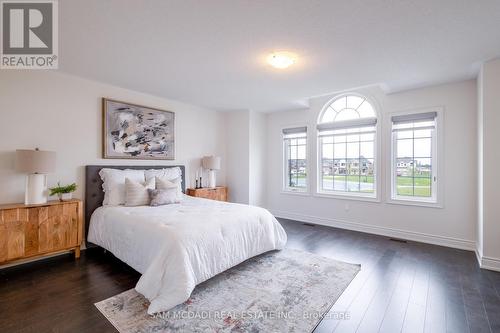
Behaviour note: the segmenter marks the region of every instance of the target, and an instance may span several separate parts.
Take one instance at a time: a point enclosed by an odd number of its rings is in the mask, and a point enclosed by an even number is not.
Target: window
[[[318,131],[318,168],[318,192],[325,194],[350,194],[358,196],[376,197],[375,145],[377,120],[375,110],[368,100],[361,96],[349,94],[341,96],[336,98],[326,106],[320,117],[317,127]]]
[[[307,190],[307,127],[297,127],[293,128],[283,129],[282,134],[283,134],[284,150],[284,191],[302,192],[306,192]]]
[[[392,145],[393,149],[392,168],[392,199],[431,202],[436,202],[437,195],[436,154],[436,126],[437,112],[422,113],[402,115],[392,117]]]

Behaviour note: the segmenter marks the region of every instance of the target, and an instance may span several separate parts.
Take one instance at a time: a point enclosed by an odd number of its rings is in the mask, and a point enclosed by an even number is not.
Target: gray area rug
[[[212,278],[197,286],[188,301],[166,312],[150,316],[146,312],[149,302],[133,289],[94,304],[103,314],[121,333],[138,332],[150,333],[155,332],[311,332],[323,316],[327,312],[360,270],[360,266],[343,262],[296,250],[287,249],[280,251],[274,251],[255,257]]]

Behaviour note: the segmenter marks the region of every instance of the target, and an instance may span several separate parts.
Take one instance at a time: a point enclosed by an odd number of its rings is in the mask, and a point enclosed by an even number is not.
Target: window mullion
[[[412,166],[413,164],[412,171],[412,196],[415,196],[415,171],[416,165],[415,156],[415,139],[414,134],[415,136],[415,132],[413,129],[412,134]]]
[[[358,191],[361,192],[361,141],[359,135],[358,138]]]
[[[332,191],[335,190],[335,140],[333,135],[332,137],[332,164],[333,162],[332,169]]]
[[[299,157],[298,155],[299,151],[299,145],[297,141],[296,150],[296,154],[295,165],[296,171],[295,175],[296,185],[298,188],[299,174],[298,170],[299,171],[298,167]]]
[[[293,185],[292,180],[292,151],[293,147],[290,141],[289,146],[289,179],[289,186],[292,187]]]
[[[393,131],[392,136],[392,150],[393,148],[392,157],[392,182],[391,186],[392,190],[392,197],[394,197],[398,195],[397,179],[397,158],[398,154],[397,145],[397,135]]]
[[[346,136],[345,149],[345,167],[346,171],[344,176],[345,182],[345,191],[348,192],[349,192],[348,183],[347,181],[350,169],[349,171],[348,154],[347,155],[348,150],[348,145],[347,138]]]

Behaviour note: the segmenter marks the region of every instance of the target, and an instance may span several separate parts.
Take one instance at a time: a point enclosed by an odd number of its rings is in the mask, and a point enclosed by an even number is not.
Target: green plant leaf
[[[60,186],[60,184],[58,181],[58,186],[49,189],[50,191],[50,196],[67,193],[71,193],[77,190],[77,184],[75,183],[63,186]]]

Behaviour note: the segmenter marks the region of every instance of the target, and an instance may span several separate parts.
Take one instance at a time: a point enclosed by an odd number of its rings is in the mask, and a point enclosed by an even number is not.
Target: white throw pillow
[[[157,177],[162,179],[171,180],[178,178],[182,176],[182,172],[180,168],[178,167],[170,167],[172,168],[156,169],[149,169],[144,171],[145,176],[145,180],[149,180],[149,179]]]
[[[180,177],[170,180],[164,179],[157,177],[155,177],[156,189],[164,189],[177,188],[176,192],[177,202],[178,202],[182,201],[183,197],[182,189],[181,185],[182,181],[182,178]]]
[[[155,190],[155,178],[151,179],[143,183],[136,182],[127,178],[125,180],[125,206],[138,206],[149,205],[150,200],[148,189]]]
[[[128,169],[122,170],[116,169],[104,168],[100,170],[99,174],[103,182],[102,188],[105,193],[103,203],[103,205],[113,205],[113,206],[125,204],[125,179],[128,178],[133,181],[141,183],[145,181],[144,170],[136,170]]]

